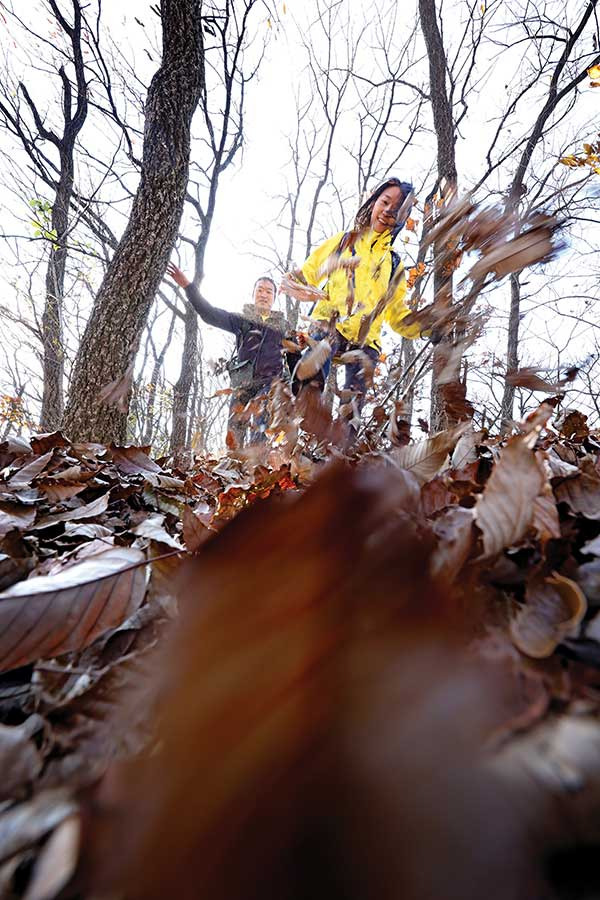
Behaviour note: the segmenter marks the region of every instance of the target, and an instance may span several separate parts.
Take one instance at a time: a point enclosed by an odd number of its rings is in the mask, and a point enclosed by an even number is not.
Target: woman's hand
[[[169,263],[167,267],[167,273],[176,283],[176,284],[185,289],[191,284],[190,280],[186,277],[184,273],[178,267],[172,263]]]
[[[325,292],[306,283],[302,283],[297,278],[294,272],[288,273],[283,276],[279,292],[287,295],[300,302],[307,302],[314,303],[327,298]]]

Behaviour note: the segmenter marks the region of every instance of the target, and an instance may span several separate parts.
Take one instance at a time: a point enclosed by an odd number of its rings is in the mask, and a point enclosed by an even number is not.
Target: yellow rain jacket
[[[327,299],[317,303],[311,315],[315,319],[330,321],[334,312],[338,311],[340,317],[336,326],[338,331],[351,342],[357,342],[362,317],[370,313],[387,291],[390,279],[392,261],[391,256],[391,233],[387,231],[380,234],[370,230],[357,239],[354,251],[361,261],[355,271],[355,294],[352,315],[347,315],[348,276],[345,270],[337,270],[330,275],[325,286]],[[404,301],[407,290],[406,279],[404,275],[398,282],[394,296],[387,305],[383,313],[372,322],[365,343],[379,350],[381,328],[384,321],[401,336],[413,339],[420,336],[420,328],[418,324],[402,327],[402,320],[411,312]],[[302,267],[302,272],[309,285],[318,286],[325,280],[320,273],[330,255],[337,252],[345,232],[340,232],[324,242],[312,252]],[[342,258],[352,258],[352,251],[348,248],[342,252]]]

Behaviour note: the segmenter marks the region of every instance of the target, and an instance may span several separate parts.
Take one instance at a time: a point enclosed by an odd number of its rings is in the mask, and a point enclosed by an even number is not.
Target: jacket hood
[[[243,316],[247,319],[254,322],[267,324],[275,328],[282,330],[286,328],[286,322],[284,314],[278,310],[271,310],[268,316],[263,318],[258,312],[254,304],[245,304],[242,311]]]

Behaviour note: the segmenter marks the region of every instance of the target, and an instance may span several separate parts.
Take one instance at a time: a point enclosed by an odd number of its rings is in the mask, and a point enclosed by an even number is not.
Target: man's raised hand
[[[176,284],[185,289],[191,282],[179,268],[173,263],[169,263],[167,267],[167,273],[176,283]]]

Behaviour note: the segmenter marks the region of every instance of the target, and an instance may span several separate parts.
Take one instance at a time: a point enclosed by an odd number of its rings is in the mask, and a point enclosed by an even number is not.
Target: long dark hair
[[[413,187],[411,183],[402,181],[396,177],[390,177],[375,189],[361,206],[358,211],[355,218],[354,227],[357,230],[362,230],[370,227],[372,210],[377,200],[386,189],[392,187],[397,187],[401,189],[403,196],[402,203],[413,191]],[[404,221],[397,223],[392,232],[392,238],[395,238],[398,233],[404,226],[406,219]]]

